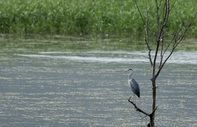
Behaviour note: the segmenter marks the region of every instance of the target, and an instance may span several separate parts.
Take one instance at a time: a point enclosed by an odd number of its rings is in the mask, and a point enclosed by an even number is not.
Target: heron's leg
[[[135,98],[135,94],[133,92],[133,101],[135,104],[134,100]]]

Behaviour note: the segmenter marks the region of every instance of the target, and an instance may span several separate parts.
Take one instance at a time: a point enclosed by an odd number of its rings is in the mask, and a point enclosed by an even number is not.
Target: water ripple
[[[18,56],[33,57],[35,57],[40,58],[38,57],[51,58],[64,59],[81,62],[102,62],[107,63],[111,62],[120,63],[140,63],[149,63],[149,61],[147,57],[147,52],[141,52],[137,51],[135,52],[117,51],[87,51],[85,52],[40,52],[37,54],[18,54]],[[197,64],[197,52],[182,52],[178,51],[180,52],[174,52],[167,62],[169,63],[182,64]],[[164,59],[168,56],[170,52],[167,52],[165,56],[164,54]],[[153,57],[154,57],[153,53],[152,56]],[[160,58],[157,59],[160,60]]]

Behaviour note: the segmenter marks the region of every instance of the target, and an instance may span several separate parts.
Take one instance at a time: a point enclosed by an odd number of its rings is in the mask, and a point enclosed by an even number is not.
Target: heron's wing
[[[130,81],[130,85],[133,92],[139,97],[140,97],[140,89],[138,83],[134,80],[136,79],[131,79]]]

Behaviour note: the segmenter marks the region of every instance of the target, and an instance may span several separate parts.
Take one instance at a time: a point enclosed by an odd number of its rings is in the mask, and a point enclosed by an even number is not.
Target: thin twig
[[[148,29],[151,33],[153,36],[157,37],[157,36],[149,27],[145,25],[145,28],[149,28]]]
[[[160,60],[159,69],[161,65],[163,60],[163,39],[161,39],[161,49],[160,56]]]
[[[173,40],[175,40],[174,45],[173,43],[173,48],[175,44],[177,39],[176,39],[182,28],[183,28],[184,24],[180,25],[182,26],[177,30],[177,33],[176,31],[171,41],[168,45],[164,51],[164,55],[165,53],[171,44],[172,44]]]
[[[156,9],[157,13],[157,42],[159,42],[159,37],[158,34],[159,36],[160,27],[159,18],[160,20],[159,8],[157,0],[155,0],[156,6],[157,11]]]
[[[137,3],[136,0],[134,0],[135,2],[135,4],[137,8],[142,20],[144,25],[145,25],[145,22],[143,18],[139,8]]]
[[[185,34],[189,28],[196,17],[197,15],[197,11],[195,15],[191,21],[188,25],[184,32],[181,34],[179,40],[178,38],[178,42],[175,47],[175,49],[182,40]]]
[[[172,6],[169,10],[169,12],[172,10],[177,0],[175,0]]]
[[[151,63],[151,66],[153,66],[151,55],[151,50],[149,44],[148,31],[148,27],[146,27],[145,32],[146,30],[145,41],[147,45],[148,50],[149,50],[148,54],[150,63]],[[147,0],[146,1],[146,15],[147,13],[146,18],[146,26],[148,26],[148,19],[149,21],[148,12],[149,12]]]
[[[160,0],[160,2],[159,7],[160,7],[163,0]]]
[[[161,41],[161,38],[163,31],[164,28],[167,23],[169,15],[169,0],[165,0],[164,6],[163,9],[163,19],[161,28],[159,33],[158,34],[158,41],[160,39]]]
[[[158,107],[158,105],[152,112],[150,115],[150,116],[154,114]]]

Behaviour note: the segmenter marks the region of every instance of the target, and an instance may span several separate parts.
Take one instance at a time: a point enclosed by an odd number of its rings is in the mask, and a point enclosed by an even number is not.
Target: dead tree
[[[197,13],[195,14],[191,20],[192,21],[187,22],[183,22],[181,26],[175,31],[171,35],[172,38],[168,45],[164,45],[164,38],[169,35],[168,34],[165,30],[166,25],[168,22],[170,13],[174,6],[176,2],[176,0],[173,2],[169,0],[155,0],[155,7],[156,23],[157,27],[156,31],[151,30],[151,26],[149,26],[149,11],[150,7],[148,5],[148,0],[146,0],[145,9],[146,7],[146,16],[143,16],[139,7],[136,1],[137,0],[134,0],[135,4],[137,8],[142,21],[145,28],[145,42],[147,46],[148,50],[148,56],[145,56],[149,59],[152,70],[152,78],[150,79],[152,83],[152,109],[151,113],[149,113],[145,112],[141,109],[133,102],[129,99],[128,101],[134,106],[137,111],[142,113],[150,118],[150,122],[147,126],[154,127],[155,127],[154,121],[155,117],[155,111],[157,110],[156,103],[156,91],[157,89],[156,84],[156,80],[160,73],[166,62],[170,57],[173,53],[177,46],[179,45],[183,38],[185,34],[191,25],[195,18],[197,14]],[[155,38],[156,44],[155,42],[156,46],[153,50],[151,46],[150,48],[149,40],[149,36],[151,36]],[[166,56],[166,51],[170,52],[164,60],[164,53]],[[154,56],[151,56],[151,52],[154,52]],[[159,62],[156,62],[159,56],[160,60]],[[156,65],[158,65],[158,69],[157,67]]]

